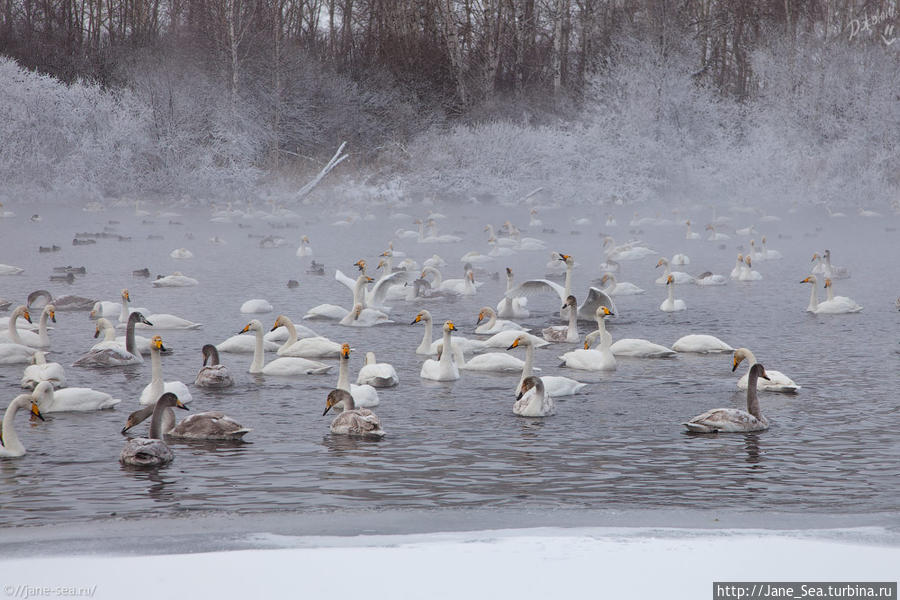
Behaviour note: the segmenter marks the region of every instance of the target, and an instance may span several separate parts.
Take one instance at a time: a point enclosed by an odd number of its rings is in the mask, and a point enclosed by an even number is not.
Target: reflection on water
[[[157,470],[137,470],[117,464],[125,438],[118,433],[149,378],[150,363],[121,369],[79,369],[68,366],[94,343],[94,326],[84,313],[57,313],[50,356],[65,366],[69,385],[105,390],[123,401],[116,409],[94,413],[49,414],[45,423],[19,416],[15,425],[29,453],[21,459],[0,461],[1,524],[89,519],[114,513],[127,516],[191,510],[306,510],[316,506],[353,509],[529,506],[533,507],[722,508],[793,511],[886,511],[898,509],[900,448],[895,432],[898,361],[895,332],[900,316],[878,277],[889,268],[898,239],[875,223],[855,223],[852,236],[835,223],[822,223],[818,233],[807,217],[766,226],[770,246],[785,254],[785,260],[755,264],[764,280],[715,288],[680,285],[675,293],[689,304],[684,313],[666,314],[657,309],[667,291],[656,283],[655,258],[622,264],[619,278],[648,290],[644,295],[617,298],[618,314],[608,325],[614,338],[644,338],[668,345],[687,333],[711,333],[736,346],[749,346],[763,363],[791,376],[804,387],[796,396],[761,393],[760,404],[773,426],[769,431],[744,434],[696,435],[683,432],[682,421],[719,406],[745,408],[745,395],[734,387],[744,367],[732,374],[730,356],[681,355],[660,361],[620,358],[615,373],[585,373],[560,369],[558,356],[573,346],[554,344],[535,353],[543,375],[567,375],[589,383],[585,394],[557,399],[557,416],[540,421],[512,415],[517,375],[464,374],[455,382],[425,382],[418,377],[423,358],[413,354],[423,335],[422,325],[407,326],[419,309],[428,308],[438,325],[450,318],[470,338],[479,309],[500,300],[506,281],[489,277],[510,265],[519,280],[544,276],[547,252],[522,253],[487,264],[477,296],[453,300],[392,301],[395,323],[370,329],[346,328],[331,322],[303,322],[324,336],[353,346],[351,381],[368,350],[397,368],[401,385],[379,392],[378,414],[388,435],[380,442],[330,435],[331,414],[323,417],[325,396],[337,381],[337,364],[331,374],[291,379],[248,374],[250,354],[221,354],[237,383],[229,390],[192,389],[191,411],[222,410],[253,430],[242,444],[170,440],[175,462]],[[255,316],[268,328],[280,311],[299,322],[306,309],[325,302],[349,306],[351,293],[329,275],[337,268],[351,275],[355,260],[380,255],[400,223],[370,221],[341,230],[328,224],[335,218],[306,213],[296,227],[279,231],[290,243],[280,248],[260,249],[258,236],[272,232],[265,220],[213,225],[204,214],[178,218],[187,225],[147,226],[127,211],[99,214],[42,211],[41,244],[70,240],[74,231],[101,230],[111,218],[130,243],[101,238],[95,246],[70,246],[52,255],[36,253],[33,230],[3,222],[4,262],[27,268],[22,276],[0,278],[4,298],[20,299],[36,288],[112,300],[127,286],[136,305],[205,323],[203,330],[161,332],[173,354],[163,357],[164,379],[192,383],[201,363],[200,346],[230,337]],[[858,315],[827,317],[805,313],[810,288],[797,283],[806,273],[812,253],[827,248],[854,272],[851,279],[839,281],[838,294],[850,296],[866,308]],[[667,255],[683,250],[692,258],[687,272],[730,273],[741,238],[718,245],[684,241],[682,228],[647,228],[643,232],[611,231],[617,238],[640,237]],[[476,218],[451,218],[443,229],[467,231],[464,244],[442,246],[395,239],[395,246],[420,262],[438,252],[448,263],[444,277],[461,277],[460,256],[472,248],[487,253],[483,225],[515,216],[488,207]],[[601,238],[593,235],[569,236],[568,214],[546,210],[541,217],[561,234],[528,233],[576,256],[575,294],[598,275]],[[150,279],[132,277],[132,271],[149,265],[153,274],[181,271],[201,281],[198,288],[153,288]],[[534,331],[557,322],[557,298],[533,296],[528,303],[532,316],[520,321]],[[294,253],[303,233],[311,237],[317,260],[326,264],[328,276],[310,275]],[[47,286],[52,267],[69,264],[88,268],[70,288]],[[253,297],[266,297],[277,310],[265,315],[240,315],[240,304]],[[20,366],[0,366],[0,381],[9,400],[18,392]],[[168,252],[185,245],[196,255],[189,261],[171,260]],[[214,235],[228,241],[224,246],[206,243]],[[299,288],[287,288],[287,279],[300,280]],[[604,223],[605,211],[590,216]],[[134,434],[146,435],[145,423]]]

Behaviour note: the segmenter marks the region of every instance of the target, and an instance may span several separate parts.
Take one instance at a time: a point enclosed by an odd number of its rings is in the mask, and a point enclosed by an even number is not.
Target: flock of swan
[[[670,347],[646,339],[624,338],[614,341],[606,321],[620,313],[614,298],[648,293],[635,284],[621,280],[621,264],[659,255],[640,239],[618,244],[611,236],[603,236],[600,286],[576,287],[574,273],[578,264],[573,255],[552,251],[545,275],[515,283],[512,268],[506,267],[506,292],[469,317],[477,321],[472,337],[463,337],[452,318],[439,324],[440,339],[433,339],[434,318],[428,309],[404,312],[399,306],[429,300],[480,296],[479,266],[516,253],[547,251],[547,243],[536,237],[526,237],[510,222],[483,228],[489,251],[462,253],[463,277],[445,278],[448,262],[435,254],[420,263],[396,248],[388,241],[372,275],[366,258],[353,263],[359,274],[352,278],[337,269],[333,276],[353,295],[347,304],[322,303],[308,308],[301,318],[306,322],[324,321],[350,328],[380,328],[395,321],[424,327],[419,346],[395,351],[425,357],[418,374],[422,380],[455,381],[469,371],[519,374],[518,383],[508,389],[514,415],[545,419],[565,408],[555,400],[583,392],[590,384],[562,375],[537,375],[535,348],[560,347],[542,367],[562,366],[573,371],[615,372],[618,359],[664,359],[680,353],[732,353],[734,372],[744,360],[749,367],[735,385],[746,393],[747,409],[716,408],[683,422],[688,431],[700,433],[765,430],[770,424],[761,410],[757,392],[797,393],[801,386],[779,371],[764,368],[748,348],[733,348],[711,334],[687,334]],[[0,432],[0,457],[21,457],[26,451],[14,428],[14,417],[20,409],[41,419],[46,414],[114,409],[121,401],[99,390],[68,387],[63,366],[46,358],[53,345],[48,323],[56,323],[59,303],[90,310],[96,341],[71,366],[75,368],[103,369],[142,365],[149,354],[150,382],[135,395],[141,408],[129,414],[121,431],[123,435],[150,418],[149,436],[130,438],[119,456],[122,463],[139,466],[162,465],[174,459],[166,439],[240,440],[251,430],[219,410],[196,413],[178,422],[173,408],[189,410],[191,387],[180,381],[164,381],[165,331],[177,330],[200,333],[203,325],[172,314],[132,307],[130,290],[122,288],[118,301],[94,301],[78,297],[55,298],[39,289],[0,322],[0,365],[25,365],[20,385],[31,392],[18,395],[8,404]],[[381,393],[401,383],[395,368],[368,351],[355,383],[351,383],[349,342],[326,337],[282,314],[264,325],[261,317],[234,327],[234,335],[216,344],[199,344],[202,362],[192,386],[215,390],[234,386],[234,378],[220,355],[249,354],[248,373],[266,376],[303,377],[329,374],[338,360],[337,384],[326,396],[324,414],[337,413],[329,428],[332,434],[382,439],[386,433],[373,409],[379,406]],[[783,258],[780,252],[769,249],[764,235],[759,246],[749,239],[749,250],[738,255],[730,275],[706,272],[696,276],[673,268],[691,264],[686,253],[657,259],[656,268],[663,270],[655,283],[665,286],[666,295],[658,309],[665,313],[688,311],[686,301],[676,297],[677,285],[720,286],[763,279],[753,264]],[[812,285],[807,312],[830,315],[856,313],[863,308],[847,296],[834,295],[835,281],[850,277],[849,269],[832,265],[830,250],[812,254],[812,266],[801,282]],[[395,239],[423,244],[457,244],[463,238],[439,232],[440,213],[413,220],[416,230],[396,230]],[[564,324],[548,323],[536,333],[516,321],[534,315],[528,299],[544,294],[559,302],[550,319],[562,318]],[[154,287],[194,287],[198,281],[179,272],[154,280]],[[256,298],[242,303],[241,315],[263,315],[275,309],[266,299]],[[731,238],[723,221],[708,224],[708,241],[716,243]],[[303,235],[295,256],[309,259],[314,256],[309,236]],[[213,212],[213,222],[227,222],[240,212],[230,208]],[[189,262],[194,255],[184,247],[171,251],[171,258]],[[19,275],[23,269],[0,264],[0,275]],[[685,240],[702,240],[686,220]],[[541,227],[537,209],[530,210],[529,227]],[[332,224],[339,229],[355,222],[349,215]],[[733,233],[755,235],[753,226]],[[828,297],[820,302],[818,286],[822,285]],[[37,326],[32,323],[33,311],[40,309]],[[515,354],[517,348],[525,348],[524,360]],[[636,217],[632,224],[651,224]]]

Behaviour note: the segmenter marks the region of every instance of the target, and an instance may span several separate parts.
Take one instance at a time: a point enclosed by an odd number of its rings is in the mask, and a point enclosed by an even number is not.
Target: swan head
[[[715,231],[714,230],[714,228],[712,224],[707,224],[705,228],[705,230]]]
[[[568,265],[570,260],[572,259],[571,255],[567,255],[561,252],[556,254],[558,254],[559,261],[560,260],[564,262]]]
[[[345,410],[353,410],[355,407],[352,396],[349,392],[341,389],[333,389],[328,395],[326,401],[326,408],[322,415],[325,416],[332,407],[339,403],[343,403]]]
[[[507,349],[508,350],[514,349],[521,345],[527,345],[529,342],[528,338],[524,336],[518,336],[513,342]]]
[[[537,210],[533,208],[532,207],[529,214],[531,215],[535,215],[537,214]]]
[[[39,351],[35,351],[30,360],[31,364],[37,365],[41,365],[46,364],[46,352],[38,350]]]
[[[506,273],[508,278],[514,277],[513,276],[513,272],[510,267],[506,267]]]
[[[825,249],[823,257],[830,260],[830,254],[831,256],[830,249]]]
[[[127,288],[121,290],[121,296],[123,300],[123,301],[130,302],[130,295],[128,290]]]
[[[600,281],[601,285],[605,285],[607,281],[609,281],[613,279],[611,275],[607,273],[602,276]]]
[[[491,317],[494,312],[490,307],[482,307],[479,312],[477,322],[476,320],[476,325],[480,324],[482,320],[486,319]]]
[[[466,270],[466,279],[471,282],[474,283],[475,281],[474,277],[474,273],[472,270],[468,270],[467,272]]]
[[[809,283],[815,285],[817,279],[813,276],[807,276],[806,278],[800,281],[800,283]]]
[[[657,263],[656,268],[661,267],[659,266],[667,265],[668,263],[667,259],[663,258],[660,258]]]
[[[522,398],[530,389],[535,389],[539,395],[544,393],[544,386],[542,380],[536,376],[528,376],[522,383],[521,389],[516,398],[518,400]]]
[[[431,317],[430,313],[426,310],[422,310],[416,315],[414,319],[409,325],[413,325],[422,321],[431,322]]]
[[[190,410],[173,392],[166,392],[161,395],[156,404],[157,407],[176,407],[186,410]]]
[[[743,254],[739,253],[737,257],[737,261],[739,262],[743,262]]]
[[[752,248],[755,247],[755,240],[751,239],[750,241],[750,245]]]
[[[832,287],[832,281],[830,278],[826,278],[825,281],[824,288],[828,289],[826,288]]]
[[[365,272],[366,267],[366,263],[364,259],[361,259],[354,263],[354,264],[358,269],[361,272]]]
[[[249,331],[262,331],[263,327],[261,322],[257,319],[253,319],[241,330],[237,333],[245,333]]]
[[[351,349],[349,344],[347,343],[343,343],[341,348],[341,352],[340,355],[342,359],[349,359]]]
[[[674,284],[674,279],[673,275],[670,274],[667,278],[666,283],[666,285],[673,284]]]
[[[146,319],[143,314],[137,311],[133,311],[129,316],[129,323],[132,322],[136,323],[140,322],[149,326],[153,326],[153,323]],[[107,321],[108,326],[112,328],[112,324]]]
[[[203,360],[203,366],[206,366],[207,362],[213,357],[218,357],[218,352],[215,346],[211,344],[206,344],[202,347],[201,352]]]
[[[387,263],[386,261],[382,259],[383,260],[379,260],[376,270],[382,269],[386,269],[387,267]]]
[[[453,322],[451,321],[446,321],[443,327],[443,331],[445,332],[449,332],[456,331],[457,329]]]
[[[150,345],[152,349],[162,352],[169,350],[165,347],[164,347],[162,339],[160,335],[156,335],[151,338]]]
[[[608,245],[612,245],[614,242],[613,238],[609,236],[607,236],[603,238],[602,248],[603,246],[604,248]]]
[[[56,323],[55,312],[55,305],[49,304],[44,307],[43,312],[46,312],[53,323]]]
[[[561,308],[562,309],[564,309],[568,307],[576,307],[577,305],[577,301],[574,295],[570,295],[566,298],[565,302]]]
[[[691,222],[690,220],[686,220],[685,223],[687,226],[691,226]]]
[[[301,239],[301,242],[309,245],[310,241],[308,237],[309,236],[303,235]]]
[[[732,371],[735,371],[740,364],[744,360],[751,360],[752,354],[748,349],[744,348],[739,348],[734,351],[733,358],[733,366]]]
[[[762,364],[756,363],[750,368],[750,377],[755,373],[758,377],[763,379],[770,380]]]
[[[284,316],[283,315],[279,315],[276,319],[270,331],[274,331],[275,330],[279,327],[284,326],[285,324],[283,320]]]
[[[762,236],[761,241],[761,242],[764,246],[767,242],[767,240],[766,236]]]
[[[752,267],[752,260],[750,255],[748,253],[748,255],[744,257],[744,261],[747,265],[748,267]]]
[[[610,311],[608,307],[604,306],[599,306],[595,312],[595,317],[602,319],[608,316],[613,316],[616,314]]]
[[[391,257],[393,256],[392,247],[392,241],[390,244],[390,249],[386,250],[379,255],[382,257]]]
[[[814,253],[812,257],[811,262],[815,262],[815,261],[820,259],[821,258],[819,254],[818,253]]]

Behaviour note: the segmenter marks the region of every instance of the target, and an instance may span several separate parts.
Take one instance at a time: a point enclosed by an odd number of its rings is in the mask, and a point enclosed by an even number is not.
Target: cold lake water
[[[895,514],[900,504],[900,450],[898,265],[900,218],[829,217],[819,208],[780,213],[781,221],[760,221],[759,215],[718,210],[732,218],[728,241],[685,240],[684,219],[691,218],[698,233],[713,218],[708,207],[661,214],[676,223],[629,225],[632,210],[582,207],[541,209],[542,226],[528,227],[528,208],[488,205],[440,206],[439,233],[463,237],[460,243],[423,243],[393,235],[428,214],[430,208],[371,206],[373,218],[335,226],[342,217],[335,208],[297,207],[297,216],[267,219],[255,214],[212,223],[210,209],[176,208],[180,216],[136,215],[133,205],[92,212],[10,200],[5,208],[18,214],[0,220],[0,263],[22,267],[25,273],[0,277],[0,297],[13,301],[5,316],[36,289],[118,302],[121,288],[129,289],[133,305],[203,323],[201,330],[159,332],[173,353],[162,357],[164,379],[187,382],[193,396],[189,413],[219,409],[253,430],[242,443],[170,442],[176,459],[166,467],[145,470],[123,467],[117,459],[127,438],[119,432],[150,377],[150,364],[97,370],[70,366],[92,346],[95,327],[87,312],[57,312],[48,359],[63,364],[69,386],[91,387],[123,400],[115,409],[84,413],[49,413],[44,423],[20,413],[14,424],[28,452],[22,458],[0,459],[0,526],[59,524],[118,517],[168,517],[207,512],[344,511],[471,509],[506,514],[521,509],[730,510],[808,514]],[[460,334],[471,338],[481,306],[496,306],[506,288],[504,267],[512,267],[517,282],[546,276],[550,250],[574,255],[573,291],[579,300],[601,274],[603,233],[622,243],[636,237],[664,256],[685,252],[691,264],[672,269],[730,275],[737,254],[763,235],[784,259],[752,263],[763,280],[714,286],[678,285],[674,295],[687,301],[687,311],[666,314],[659,309],[667,287],[656,284],[658,255],[621,263],[618,279],[635,283],[647,293],[616,297],[617,314],[606,322],[613,338],[644,338],[668,346],[691,332],[715,335],[733,347],[749,347],[767,368],[782,371],[803,387],[797,394],[760,392],[761,408],[772,424],[766,432],[707,435],[688,434],[680,423],[713,407],[746,408],[745,394],[735,386],[747,363],[732,372],[732,354],[685,354],[663,359],[618,358],[616,371],[592,372],[560,368],[559,355],[580,345],[555,344],[535,350],[540,374],[566,375],[589,385],[577,395],[557,398],[557,415],[541,420],[512,414],[519,374],[462,373],[460,380],[440,383],[420,379],[422,324],[409,325],[423,307],[434,315],[436,340],[442,322],[452,318]],[[281,313],[335,341],[351,343],[351,382],[369,350],[398,370],[400,385],[379,390],[377,412],[388,435],[376,442],[330,434],[324,399],[337,382],[338,360],[329,374],[287,378],[248,374],[251,354],[220,354],[236,380],[233,388],[214,391],[194,386],[204,343],[219,343],[258,317],[267,331]],[[461,256],[472,250],[488,253],[486,224],[508,220],[548,245],[545,250],[521,251],[477,266],[476,280],[483,283],[474,296],[390,301],[392,323],[363,328],[300,319],[309,308],[327,302],[350,308],[351,292],[333,277],[335,268],[355,278],[355,260],[367,259],[370,276],[389,241],[419,263],[436,253],[447,261],[444,278],[462,278]],[[865,308],[859,314],[817,315],[808,313],[810,257],[827,249],[853,276],[834,281],[836,294],[851,297]],[[530,317],[518,321],[539,335],[542,327],[561,324],[558,298],[551,294],[529,297]],[[0,365],[3,406],[18,394],[23,365]],[[200,281],[197,287],[153,288],[153,276],[178,271]],[[325,276],[307,274],[310,259],[295,256],[303,234],[310,236],[314,259],[325,264]],[[267,298],[275,311],[261,315],[240,314],[241,303],[252,298]],[[55,266],[85,266],[72,284],[49,280]],[[111,233],[90,245],[72,246],[76,232]],[[265,235],[285,238],[280,247],[259,247]],[[169,252],[184,246],[194,258],[177,261]],[[742,237],[731,230],[753,224],[759,233]],[[572,217],[589,217],[594,225],[573,225]],[[595,325],[580,321],[581,339]],[[131,275],[146,266],[151,278]],[[619,224],[604,224],[610,211]],[[411,217],[389,218],[401,209]],[[146,435],[146,422],[133,433]],[[60,251],[38,252],[55,244]]]

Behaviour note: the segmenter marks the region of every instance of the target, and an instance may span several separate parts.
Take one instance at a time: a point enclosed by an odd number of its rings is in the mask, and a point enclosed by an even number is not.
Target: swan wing
[[[557,283],[544,279],[536,279],[534,280],[528,280],[523,282],[506,292],[505,296],[510,299],[522,296],[530,296],[550,292],[554,292],[558,295],[561,302],[565,302],[566,298],[565,288]]]
[[[388,291],[392,286],[401,284],[407,282],[409,274],[407,271],[398,271],[379,279],[373,287],[370,298],[369,304],[375,306],[382,306]]]
[[[344,274],[340,270],[336,270],[335,275],[335,279],[346,286],[352,293],[355,290],[356,280],[351,278]]]
[[[588,291],[587,297],[578,310],[578,317],[582,319],[592,320],[595,318],[597,307],[604,306],[614,314],[617,314],[615,303],[607,293],[595,287],[590,287]]]

